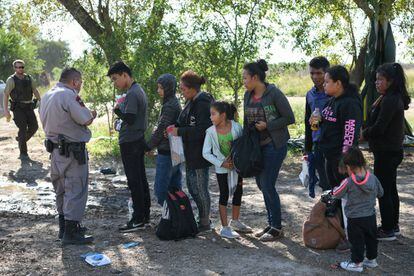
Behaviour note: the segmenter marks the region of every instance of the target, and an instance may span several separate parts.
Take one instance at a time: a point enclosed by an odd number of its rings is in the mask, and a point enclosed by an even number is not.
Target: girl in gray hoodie
[[[346,261],[339,263],[342,268],[349,271],[362,272],[364,266],[372,268],[379,266],[376,261],[377,253],[377,231],[375,207],[377,197],[382,197],[383,193],[383,189],[378,179],[365,168],[366,162],[361,151],[356,147],[352,147],[343,155],[342,159],[341,166],[346,168],[349,177],[343,180],[341,184],[333,189],[332,193],[335,198],[342,198],[346,197],[345,214],[347,218],[348,229],[348,237],[351,244],[351,261]],[[366,256],[364,259],[364,252],[366,252]]]

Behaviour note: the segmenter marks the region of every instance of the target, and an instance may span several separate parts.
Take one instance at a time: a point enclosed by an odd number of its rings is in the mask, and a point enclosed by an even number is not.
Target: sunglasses
[[[26,67],[22,66],[19,66],[14,68],[18,69],[24,69]]]

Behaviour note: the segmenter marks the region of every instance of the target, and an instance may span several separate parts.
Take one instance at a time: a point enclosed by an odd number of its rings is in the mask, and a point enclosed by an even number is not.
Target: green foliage
[[[70,55],[70,50],[67,42],[61,41],[57,41],[41,40],[37,42],[38,46],[38,54],[39,58],[45,61],[43,69],[48,72],[52,72],[53,68],[57,67],[62,68],[66,65],[69,59]]]
[[[287,20],[280,20],[284,30],[283,34],[286,41],[290,37],[293,37],[295,46],[303,51],[309,56],[324,55],[332,59],[337,59],[337,52],[341,51],[341,58],[348,58],[343,54],[347,54],[353,57],[353,63],[357,59],[358,51],[364,42],[363,40],[369,29],[364,12],[358,8],[354,1],[341,1],[337,0],[331,1],[286,1],[286,5],[280,10],[280,17]],[[358,32],[354,29],[356,24],[366,27]],[[289,19],[282,14],[287,11],[293,14]],[[362,35],[357,38],[357,34]]]
[[[1,59],[0,68],[0,79],[6,80],[14,71],[12,66],[12,62],[17,59],[21,59],[25,61],[27,67],[26,72],[30,74],[36,74],[40,72],[43,65],[43,61],[37,58],[37,48],[35,44],[18,33],[14,31],[7,31],[3,28],[0,28],[0,61]]]
[[[111,137],[106,123],[102,122],[102,120],[98,119],[89,127],[92,133],[92,137],[91,141],[87,144],[88,150],[91,156],[96,159],[102,159],[110,157],[113,158],[120,158],[120,152],[118,142],[118,137],[116,136]]]
[[[156,80],[161,74],[170,73],[174,75],[178,78],[185,69],[185,65],[189,49],[186,42],[182,37],[179,28],[172,24],[166,24],[158,27],[158,39],[145,40],[138,48],[134,50],[129,62],[127,61],[132,68],[135,80],[142,86],[147,95],[149,104],[149,112],[150,126],[153,126],[159,114],[160,99],[156,92],[157,86]],[[145,32],[145,28],[139,28],[131,35],[137,39],[143,36],[141,29]]]
[[[272,8],[275,1],[264,1],[260,0],[246,1],[233,0],[227,1],[210,0],[206,1],[192,1],[188,8],[191,12],[195,24],[193,24],[193,32],[199,42],[202,55],[203,66],[210,66],[211,76],[218,76],[223,85],[233,90],[233,100],[238,106],[239,102],[239,97],[238,93],[242,85],[241,71],[245,63],[251,61],[257,57],[259,46],[259,40],[262,44],[269,45],[274,33],[273,29],[266,25],[266,18],[270,22],[273,16]]]
[[[112,110],[114,106],[115,96],[115,91],[106,74],[109,66],[103,61],[98,51],[93,51],[93,52],[83,54],[85,55],[76,61],[73,66],[82,72],[83,80],[83,86],[81,94],[82,98],[85,102],[89,103],[91,108],[97,110],[98,114],[102,115],[105,114],[109,133],[112,133],[112,129],[113,115]]]
[[[7,13],[9,17],[7,26],[10,31],[18,33],[23,37],[33,42],[36,42],[39,33],[39,29],[33,18],[30,6],[24,3],[12,3],[8,8]]]
[[[290,97],[288,99],[294,113],[296,122],[288,127],[290,134],[291,138],[297,138],[304,137],[305,133],[304,119],[305,115],[305,98],[303,97]]]
[[[51,72],[52,76],[52,79],[55,80],[59,80],[60,76],[62,72],[62,69],[58,67],[54,67],[56,68],[53,68]]]
[[[309,76],[308,67],[307,63],[281,63],[277,64],[273,64],[269,66],[269,70],[267,78],[269,82],[276,84],[284,93],[287,96],[305,96],[306,92],[313,86],[313,84]]]
[[[93,158],[95,159],[99,159],[114,158],[119,159],[120,157],[120,151],[117,138],[114,138],[110,139],[92,139],[87,145],[88,151]]]

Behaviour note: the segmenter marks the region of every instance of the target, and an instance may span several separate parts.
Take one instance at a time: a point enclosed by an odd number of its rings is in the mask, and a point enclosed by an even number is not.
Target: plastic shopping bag
[[[307,188],[309,184],[309,173],[308,162],[307,160],[303,160],[302,163],[302,170],[300,174],[299,173],[299,178],[304,187]]]
[[[182,138],[179,136],[175,136],[171,134],[171,126],[167,128],[168,137],[169,141],[171,154],[172,166],[176,166],[184,162],[185,162],[185,160],[183,144]]]

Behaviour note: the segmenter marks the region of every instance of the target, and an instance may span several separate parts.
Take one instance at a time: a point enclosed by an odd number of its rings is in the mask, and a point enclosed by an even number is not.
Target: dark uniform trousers
[[[21,154],[27,154],[27,141],[35,134],[38,129],[38,125],[36,117],[31,103],[28,104],[18,103],[13,112],[14,121],[19,130],[18,131],[18,137],[17,137],[19,145],[19,149]]]

